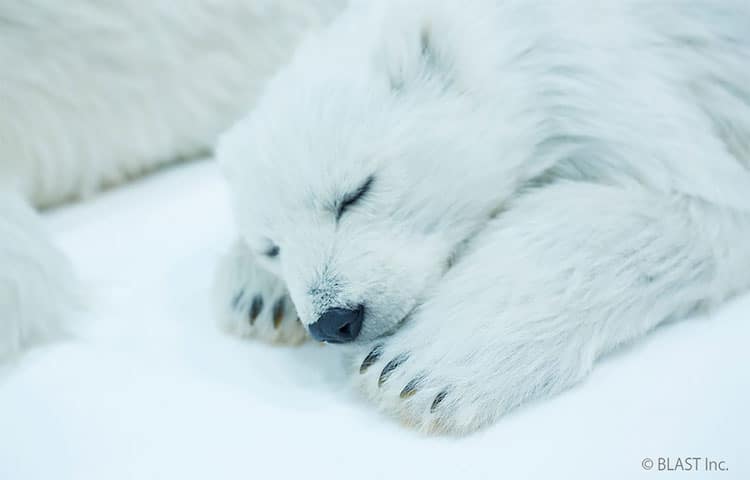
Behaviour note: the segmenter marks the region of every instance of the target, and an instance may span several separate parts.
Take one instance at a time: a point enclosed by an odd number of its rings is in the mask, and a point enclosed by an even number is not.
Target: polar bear
[[[463,433],[485,426],[523,402],[556,394],[586,377],[598,357],[670,320],[711,307],[750,286],[750,26],[750,4],[744,0],[556,0],[473,0],[385,0],[355,3],[328,28],[306,40],[288,65],[268,84],[254,110],[220,138],[217,156],[227,177],[241,237],[219,269],[215,298],[223,326],[232,332],[278,342],[299,342],[308,331],[315,339],[338,344],[352,356],[352,379],[379,408],[424,431]]]
[[[187,0],[178,2],[143,0],[122,1],[70,0],[58,2],[34,1],[0,3],[0,229],[0,360],[42,340],[56,336],[65,328],[66,313],[76,307],[77,293],[72,266],[46,236],[32,207],[44,208],[82,197],[178,159],[203,155],[211,148],[217,136],[250,108],[264,83],[291,54],[299,39],[308,31],[324,25],[343,8],[346,0]]]

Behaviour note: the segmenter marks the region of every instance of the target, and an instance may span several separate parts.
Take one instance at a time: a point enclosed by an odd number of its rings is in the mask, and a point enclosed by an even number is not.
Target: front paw
[[[250,337],[274,344],[300,344],[307,338],[306,330],[300,322],[293,304],[287,292],[284,282],[276,276],[257,265],[250,250],[241,242],[237,242],[219,265],[214,288],[214,301],[220,327],[226,332],[243,337]]]
[[[527,338],[522,322],[515,325],[510,321],[501,326],[503,314],[494,323],[473,319],[464,323],[455,319],[430,317],[434,312],[425,311],[416,315],[408,324],[391,336],[369,345],[355,356],[352,365],[354,381],[379,409],[399,419],[408,426],[430,433],[464,434],[488,425],[507,412],[528,400],[556,393],[578,380],[590,367],[590,362],[576,350],[581,343],[573,338]]]
[[[446,358],[446,354],[418,339],[408,330],[402,330],[392,336],[371,344],[355,357],[352,365],[355,384],[373,401],[380,410],[401,420],[405,425],[424,432],[434,432],[459,433],[476,429],[477,405],[474,401],[482,382],[480,378],[469,379],[470,374],[459,359]]]

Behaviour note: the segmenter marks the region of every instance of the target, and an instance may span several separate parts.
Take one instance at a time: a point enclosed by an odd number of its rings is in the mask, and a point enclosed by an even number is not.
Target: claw
[[[424,377],[420,376],[409,381],[400,393],[400,398],[405,399],[409,398],[417,392],[417,388],[422,381],[423,381]]]
[[[273,313],[273,323],[274,329],[278,329],[282,321],[285,309],[284,301],[283,297],[274,304]]]
[[[231,302],[231,307],[236,310],[238,308],[239,304],[242,299],[244,295],[244,291],[240,290],[233,298]]]
[[[440,404],[445,398],[447,396],[448,392],[447,390],[444,390],[437,394],[432,403],[430,408],[430,412],[433,414]]]
[[[359,373],[362,374],[379,359],[382,353],[382,345],[376,345],[372,350],[365,358],[360,366]]]
[[[388,378],[393,371],[398,367],[408,358],[408,354],[401,354],[396,357],[386,364],[381,373],[378,380],[378,386],[380,387]]]
[[[263,307],[263,298],[259,295],[257,295],[253,298],[249,312],[249,320],[251,325],[253,325],[256,319],[260,313]]]

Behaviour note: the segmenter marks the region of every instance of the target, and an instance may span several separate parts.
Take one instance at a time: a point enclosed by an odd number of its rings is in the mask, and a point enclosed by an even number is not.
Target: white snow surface
[[[642,340],[602,359],[586,382],[561,395],[525,406],[484,431],[462,438],[424,436],[411,431],[376,411],[350,387],[336,347],[309,343],[301,347],[273,347],[224,335],[215,326],[209,295],[215,263],[236,236],[223,184],[215,164],[203,161],[183,165],[46,215],[46,223],[61,247],[68,253],[92,298],[68,339],[39,347],[0,368],[0,480],[54,479],[97,480],[138,479],[432,479],[614,479],[655,478],[671,474],[642,468],[643,458],[700,456],[724,461],[728,471],[673,474],[677,478],[750,479],[750,347],[750,294],[736,299],[716,312],[663,326]]]

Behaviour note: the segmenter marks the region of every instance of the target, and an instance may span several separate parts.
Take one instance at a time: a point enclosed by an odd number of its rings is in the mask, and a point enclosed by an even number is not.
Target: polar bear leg
[[[553,184],[523,196],[479,236],[412,317],[394,334],[358,350],[353,360],[354,380],[380,408],[421,429],[461,433],[477,429],[527,400],[555,394],[583,379],[598,356],[643,334],[665,320],[682,317],[697,308],[709,305],[748,286],[750,265],[750,216],[679,197],[654,194],[647,191],[580,183]]]

